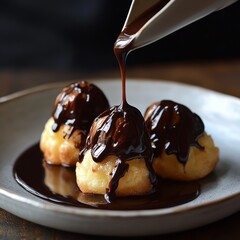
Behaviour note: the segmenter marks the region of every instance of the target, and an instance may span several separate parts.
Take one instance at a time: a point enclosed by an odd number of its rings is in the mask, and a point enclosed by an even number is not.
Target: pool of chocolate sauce
[[[105,198],[101,195],[85,194],[80,191],[77,186],[75,180],[75,173],[74,168],[70,168],[61,166],[51,165],[42,160],[43,158],[42,154],[39,148],[39,144],[37,143],[22,153],[16,161],[14,166],[13,173],[16,180],[23,188],[35,195],[46,200],[59,204],[67,206],[73,206],[83,208],[91,208],[115,210],[133,210],[156,209],[165,208],[179,205],[194,200],[200,193],[200,184],[197,182],[177,182],[160,179],[157,190],[155,193],[139,197],[131,197],[117,198],[110,203],[106,202]]]

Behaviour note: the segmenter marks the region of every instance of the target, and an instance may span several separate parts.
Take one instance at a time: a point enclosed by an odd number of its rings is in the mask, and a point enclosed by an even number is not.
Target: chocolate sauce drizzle
[[[56,98],[52,115],[54,119],[54,123],[51,129],[56,133],[62,124],[71,126],[69,137],[70,137],[74,130],[79,129],[87,134],[95,117],[97,117],[100,113],[109,108],[109,104],[107,99],[102,91],[97,87],[93,84],[85,81],[78,81],[80,82],[73,83],[64,88],[60,94]]]
[[[198,142],[199,137],[203,134],[204,130],[204,125],[200,117],[185,106],[181,104],[171,101],[167,100],[163,100],[163,101],[155,103],[148,107],[144,115],[146,123],[147,128],[149,132],[152,143],[153,153],[154,151],[154,157],[158,157],[165,150],[167,154],[175,154],[177,158],[182,164],[186,164],[188,158],[190,147],[194,146],[202,150],[205,149]]]
[[[149,172],[151,183],[155,186],[157,181],[156,176],[152,168],[152,155],[151,144],[143,117],[138,109],[128,104],[124,101],[121,105],[112,107],[104,112],[98,117],[94,121],[87,139],[85,148],[80,155],[80,160],[82,160],[86,151],[91,150],[92,159],[96,162],[101,162],[109,156],[113,155],[118,157],[113,175],[106,193],[106,198],[109,202],[113,199],[116,188],[117,189],[119,180],[125,173],[128,169],[128,165],[127,161],[134,159],[144,159]]]

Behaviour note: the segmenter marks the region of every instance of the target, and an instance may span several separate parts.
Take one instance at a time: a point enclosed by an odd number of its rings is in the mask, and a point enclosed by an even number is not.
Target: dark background
[[[115,1],[107,0],[47,0],[0,0],[0,69],[38,69],[71,70],[93,70],[115,68],[117,64],[112,48],[115,41],[123,25],[131,2],[130,0]],[[174,33],[147,47],[137,50],[130,54],[128,61],[128,65],[158,62],[199,61],[219,59],[232,59],[240,57],[240,1],[218,12],[216,12]]]

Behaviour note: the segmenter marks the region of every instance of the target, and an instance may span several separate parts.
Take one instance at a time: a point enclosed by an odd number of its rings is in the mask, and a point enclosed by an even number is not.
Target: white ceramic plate
[[[207,224],[225,217],[236,212],[240,209],[240,124],[240,100],[236,98],[201,88],[170,82],[132,79],[127,81],[127,88],[128,102],[137,107],[143,112],[152,102],[164,99],[171,99],[184,104],[200,115],[205,124],[207,132],[211,134],[220,148],[221,154],[220,162],[214,173],[205,180],[202,185],[202,192],[198,198],[191,202],[178,206],[164,209],[148,210],[117,211],[92,209],[84,209],[73,207],[68,207],[55,204],[36,197],[25,190],[15,182],[12,172],[14,162],[19,155],[30,146],[38,141],[44,125],[50,115],[55,97],[66,83],[61,83],[42,86],[0,99],[0,130],[1,134],[0,143],[0,207],[20,217],[36,223],[58,229],[81,233],[101,235],[128,236],[160,234],[189,229]],[[111,105],[120,103],[121,89],[121,80],[99,80],[94,83],[102,89],[110,100]]]

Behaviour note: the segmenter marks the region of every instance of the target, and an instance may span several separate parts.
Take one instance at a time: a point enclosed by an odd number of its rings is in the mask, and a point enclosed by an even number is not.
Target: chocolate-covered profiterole
[[[96,117],[110,106],[107,99],[101,90],[93,84],[85,81],[78,81],[80,82],[73,83],[64,88],[62,92],[56,98],[52,115],[54,119],[54,123],[52,128],[54,132],[58,131],[61,125],[65,124],[71,126],[70,136],[74,130],[79,129],[88,132],[95,117]]]
[[[149,132],[152,143],[153,153],[154,151],[153,163],[153,167],[157,174],[162,177],[175,180],[190,181],[199,179],[204,177],[213,171],[219,159],[219,149],[214,144],[213,140],[210,135],[207,134],[204,129],[204,125],[200,117],[184,105],[168,100],[162,100],[164,101],[154,103],[146,110],[145,117],[146,125]]]
[[[152,191],[156,184],[156,177],[152,167],[152,156],[151,143],[145,125],[143,117],[138,109],[129,105],[125,100],[121,105],[112,107],[104,112],[97,118],[94,121],[87,139],[85,148],[80,155],[80,162],[82,161],[87,151],[91,151],[92,160],[98,163],[104,161],[109,156],[115,156],[117,157],[114,169],[108,187],[106,194],[106,198],[109,202],[114,197],[120,178],[122,178],[128,170],[130,160],[139,159],[143,159],[147,168],[150,181],[152,185],[148,193]],[[136,186],[140,189],[142,186]],[[135,182],[135,179],[131,180]]]
[[[47,162],[52,164],[74,166],[78,160],[79,151],[84,147],[87,135],[94,119],[96,117],[102,112],[109,108],[108,101],[103,92],[96,86],[94,84],[83,81],[79,81],[66,86],[56,98],[51,118],[47,122],[41,136],[40,147]]]
[[[200,117],[185,106],[176,102],[167,100],[162,100],[164,101],[157,102],[148,107],[144,115],[145,120],[147,128],[150,134],[154,156],[155,157],[159,157],[165,148],[166,154],[175,154],[180,162],[184,164],[187,162],[190,147],[194,146],[202,150],[204,149],[198,142],[199,137],[204,133],[204,125]]]

